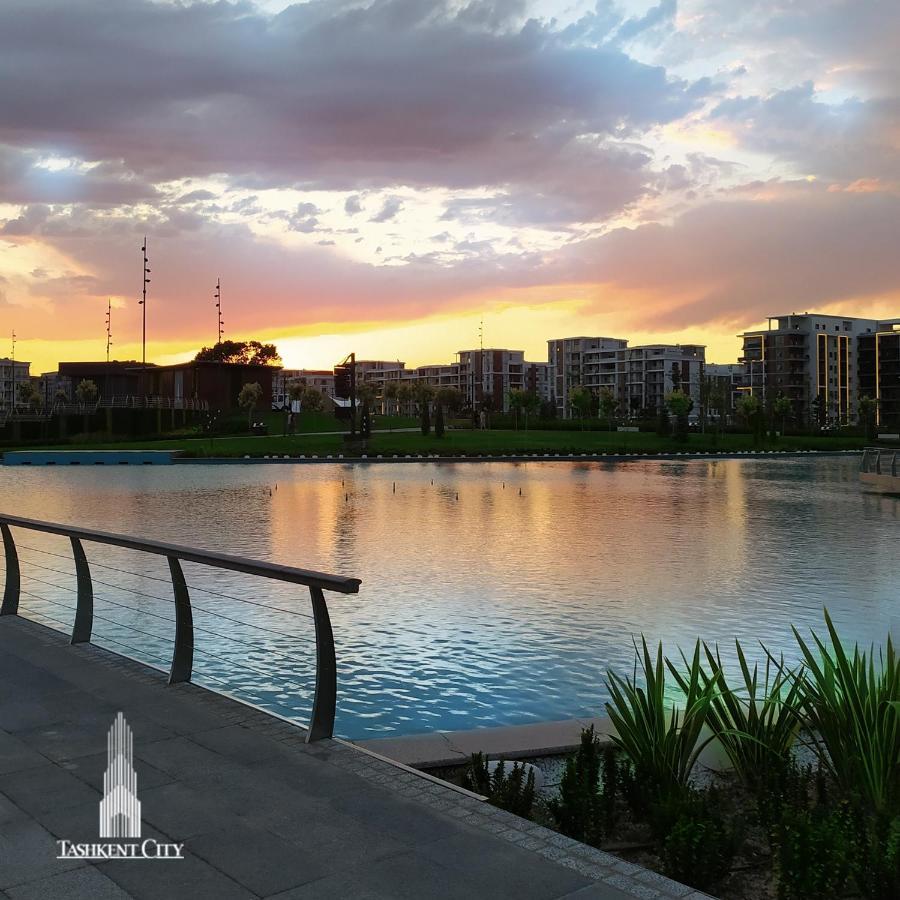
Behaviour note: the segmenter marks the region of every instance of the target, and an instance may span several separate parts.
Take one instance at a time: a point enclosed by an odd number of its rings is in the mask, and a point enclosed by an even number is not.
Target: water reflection
[[[120,468],[0,469],[0,507],[15,513],[187,543],[363,578],[360,596],[331,598],[340,669],[339,731],[354,737],[570,717],[600,712],[606,668],[631,669],[633,635],[665,640],[666,648],[687,647],[699,636],[731,648],[735,637],[794,655],[790,624],[819,626],[825,604],[846,636],[868,643],[898,624],[898,501],[859,491],[854,458],[669,462],[331,466],[203,466]],[[295,588],[195,566],[185,567],[197,611],[197,675],[282,713],[307,715],[313,668],[312,630],[306,595]],[[165,561],[109,548],[87,547],[97,582],[96,640],[112,648],[166,667],[173,633],[171,595]],[[74,600],[68,544],[48,536],[22,534],[23,611],[58,628],[71,621]]]

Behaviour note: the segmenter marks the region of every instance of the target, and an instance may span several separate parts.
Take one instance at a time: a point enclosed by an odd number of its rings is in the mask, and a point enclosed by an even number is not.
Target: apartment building
[[[30,380],[30,362],[15,360],[3,357],[0,361],[0,410],[13,411],[18,401],[20,385]]]
[[[454,363],[447,364],[427,365],[418,367],[409,374],[417,380],[425,382],[436,389],[445,388],[460,389],[459,363]]]
[[[890,433],[900,433],[900,319],[878,321],[875,330],[859,334],[857,341],[858,387],[860,396],[869,396],[877,401],[876,422],[881,429]]]
[[[64,397],[67,402],[73,398],[73,387],[70,378],[55,372],[42,373],[37,380],[37,385],[43,399],[44,407],[49,410],[58,402],[58,398]]]
[[[616,391],[617,379],[617,353],[628,346],[628,340],[619,338],[579,336],[548,340],[549,389],[552,400],[555,404],[558,416],[567,417],[572,415],[568,399],[571,389],[576,386],[586,386],[597,393],[604,386]]]
[[[527,365],[524,359],[524,351],[493,348],[457,351],[459,374],[459,388],[465,399],[466,404],[476,409],[486,408],[491,410],[505,412],[509,410],[508,395],[512,389],[526,390],[525,372]]]
[[[326,400],[334,399],[334,386],[335,382],[332,370],[282,369],[273,373],[272,390],[272,409],[283,409],[290,404],[288,385],[293,381],[298,381],[308,387],[312,387],[320,392]],[[326,410],[330,407],[326,405]]]
[[[744,366],[739,363],[720,364],[706,363],[705,374],[707,380],[711,381],[713,390],[717,393],[723,392],[727,400],[724,414],[728,419],[735,414],[737,404],[745,384]]]
[[[552,397],[551,376],[551,368],[549,363],[537,362],[525,362],[524,382],[526,390],[535,394],[542,404],[550,402]]]
[[[382,390],[385,385],[391,382],[398,383],[402,380],[415,377],[411,370],[407,370],[405,362],[397,360],[390,361],[384,360],[356,360],[356,377],[358,381],[365,381],[375,386],[378,391]]]
[[[786,315],[769,317],[767,329],[742,333],[743,349],[739,360],[744,367],[746,389],[764,403],[782,394],[791,400],[797,421],[825,424],[843,424],[856,421],[857,401],[860,394],[860,339],[871,348],[871,362],[863,366],[874,380],[874,360],[879,322],[875,320],[808,313]]]
[[[673,391],[678,390],[690,395],[694,403],[692,419],[699,415],[701,401],[701,387],[705,374],[705,345],[688,345],[652,344],[643,346],[627,347],[617,350],[617,366],[618,396],[623,410],[629,415],[653,414],[665,408],[665,397]]]

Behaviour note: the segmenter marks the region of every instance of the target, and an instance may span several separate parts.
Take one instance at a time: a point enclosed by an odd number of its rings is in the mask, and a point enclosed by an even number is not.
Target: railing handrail
[[[165,542],[133,537],[91,529],[9,515],[0,513],[0,522],[27,529],[145,552],[239,572],[346,594],[358,593],[361,580],[309,570]]]
[[[190,592],[182,571],[181,562],[185,561],[305,586],[309,589],[315,628],[316,654],[316,680],[312,710],[307,731],[307,742],[330,738],[333,733],[336,703],[336,664],[333,634],[324,591],[347,594],[359,592],[360,580],[179,545],[0,513],[0,526],[6,566],[5,583],[0,616],[17,615],[21,593],[21,572],[17,548],[10,526],[69,537],[76,569],[77,603],[71,638],[72,644],[90,642],[94,617],[93,588],[89,562],[82,547],[82,541],[110,545],[166,557],[170,571],[175,603],[175,625],[174,646],[169,678],[170,685],[191,680],[193,668],[194,630]]]

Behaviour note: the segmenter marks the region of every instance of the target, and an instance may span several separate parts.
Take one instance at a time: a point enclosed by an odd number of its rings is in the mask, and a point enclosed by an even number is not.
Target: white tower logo
[[[133,764],[133,741],[131,729],[125,720],[123,714],[119,712],[108,733],[108,764],[104,777],[103,799],[99,803],[100,838],[141,838],[141,804],[137,797],[137,779]]]

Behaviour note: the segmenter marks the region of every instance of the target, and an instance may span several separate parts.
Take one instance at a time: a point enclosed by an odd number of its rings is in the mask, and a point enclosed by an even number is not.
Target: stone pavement
[[[698,900],[704,895],[487,805],[481,800],[378,759],[338,740],[306,745],[301,728],[191,683],[168,687],[160,673],[91,645],[70,646],[62,634],[11,615],[0,620],[0,896],[25,900],[144,898],[229,900],[233,898],[365,898],[371,900],[438,898],[570,898],[574,900],[680,897]],[[59,840],[96,844],[108,728],[121,709],[132,729],[144,838],[185,844],[183,860],[56,860]]]

